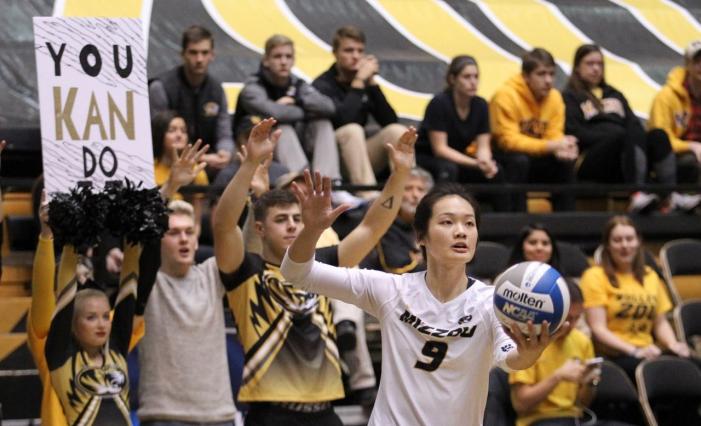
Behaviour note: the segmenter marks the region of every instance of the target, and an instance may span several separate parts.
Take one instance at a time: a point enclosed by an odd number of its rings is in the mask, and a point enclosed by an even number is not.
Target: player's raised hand
[[[281,130],[272,131],[273,126],[277,123],[275,119],[271,118],[266,118],[260,122],[252,129],[247,143],[241,153],[240,157],[244,161],[250,161],[257,165],[264,161],[274,150],[281,134]]]
[[[417,138],[417,130],[413,127],[409,127],[406,132],[403,133],[395,144],[388,143],[386,146],[394,170],[398,171],[409,172],[415,165],[415,145]]]
[[[312,175],[308,169],[304,171],[305,185],[300,185],[293,181],[292,188],[300,204],[302,212],[302,220],[306,229],[313,230],[322,231],[330,226],[336,219],[341,214],[349,208],[345,203],[333,208],[331,201],[331,192],[332,187],[330,177],[324,176],[323,178],[319,172],[314,172],[314,179],[312,179]]]

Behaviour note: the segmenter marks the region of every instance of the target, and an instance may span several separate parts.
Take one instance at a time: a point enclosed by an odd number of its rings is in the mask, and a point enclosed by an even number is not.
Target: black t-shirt
[[[425,115],[420,130],[417,144],[419,153],[432,154],[428,131],[436,131],[447,132],[448,146],[464,154],[466,148],[473,142],[478,135],[490,132],[488,106],[486,99],[476,96],[471,99],[469,115],[464,120],[460,119],[455,108],[451,91],[445,91],[435,95],[426,108]]]

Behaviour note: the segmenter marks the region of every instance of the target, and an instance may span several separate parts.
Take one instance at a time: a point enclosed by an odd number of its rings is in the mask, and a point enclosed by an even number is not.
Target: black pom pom
[[[98,244],[101,240],[101,236],[104,230],[105,219],[109,208],[109,202],[103,193],[93,193],[90,186],[79,186],[68,193],[55,193],[49,205],[50,216],[49,224],[59,240],[64,244],[72,244],[78,253],[83,253],[89,248]]]
[[[167,208],[157,188],[147,189],[141,188],[141,183],[137,185],[127,179],[124,185],[111,185],[106,188],[105,195],[110,203],[110,210],[106,221],[107,227],[114,236],[125,238],[130,244],[144,243],[161,238],[168,227],[168,213]]]

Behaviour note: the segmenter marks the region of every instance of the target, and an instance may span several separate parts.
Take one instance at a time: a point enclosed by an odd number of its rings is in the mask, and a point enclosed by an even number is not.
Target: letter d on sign
[[[91,177],[94,172],[97,165],[96,158],[94,154],[87,147],[83,147],[83,159],[84,173],[84,177]],[[88,165],[88,157],[90,160],[90,165]]]

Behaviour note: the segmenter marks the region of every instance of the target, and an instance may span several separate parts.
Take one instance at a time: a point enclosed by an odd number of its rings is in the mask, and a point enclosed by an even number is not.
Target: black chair
[[[692,361],[677,357],[663,356],[655,359],[643,361],[636,369],[636,379],[638,386],[640,402],[643,408],[647,422],[651,426],[701,425],[701,417],[699,410],[701,403],[701,371]]]
[[[642,408],[640,404],[637,390],[627,375],[624,370],[611,361],[605,361],[602,365],[601,379],[598,386],[594,399],[589,407],[596,415],[598,420],[617,421],[640,425],[644,425],[644,418]]]
[[[674,322],[676,327],[678,339],[684,341],[695,351],[697,356],[701,356],[701,299],[688,300],[683,302],[674,309]]]
[[[508,381],[508,373],[498,368],[494,368],[490,371],[489,378],[489,384],[486,408],[485,407],[483,424],[491,426],[514,426],[517,416],[511,402],[510,393],[510,387]]]
[[[560,263],[559,271],[565,278],[575,278],[579,279],[584,271],[590,266],[587,257],[581,249],[576,245],[565,242],[557,242],[557,248],[559,253]]]
[[[510,252],[508,248],[502,244],[494,242],[484,241],[480,241],[477,245],[475,255],[472,261],[467,268],[468,274],[473,277],[481,280],[487,283],[491,283],[494,278],[505,269],[508,263]]]
[[[684,300],[697,298],[701,298],[701,263],[698,262],[701,255],[701,240],[687,239],[680,239],[671,241],[663,245],[660,251],[660,258],[663,268],[665,279],[670,285],[670,291],[674,300],[678,304]]]

